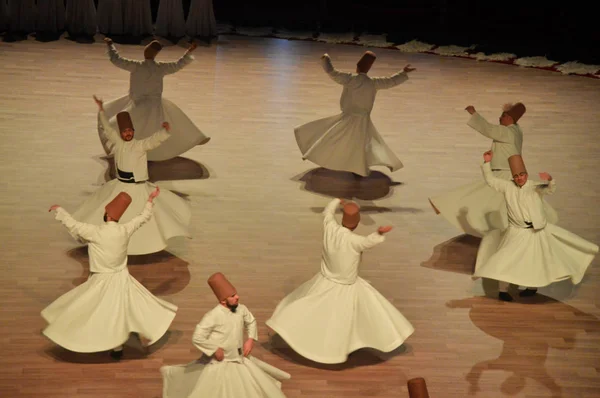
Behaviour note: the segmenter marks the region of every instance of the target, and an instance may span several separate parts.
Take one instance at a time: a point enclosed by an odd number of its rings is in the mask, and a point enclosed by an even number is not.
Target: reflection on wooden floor
[[[600,259],[595,259],[582,283],[576,287],[564,282],[541,289],[538,298],[505,304],[494,299],[494,282],[470,278],[479,240],[464,236],[433,211],[427,198],[481,178],[481,156],[491,143],[468,127],[465,107],[471,104],[493,123],[505,102],[523,101],[528,109],[520,124],[524,132],[524,154],[530,174],[548,170],[557,181],[557,192],[547,199],[560,215],[560,226],[598,244],[600,240],[599,169],[600,81],[499,64],[374,49],[378,56],[371,75],[390,75],[410,63],[416,68],[409,81],[393,89],[379,92],[371,117],[382,136],[405,166],[394,173],[377,167],[368,178],[356,179],[350,174],[329,171],[301,159],[292,130],[295,126],[339,113],[340,88],[323,73],[318,58],[327,51],[339,70],[353,70],[364,47],[232,36],[196,50],[196,62],[166,78],[164,96],[178,105],[212,140],[172,160],[149,164],[151,179],[185,191],[192,207],[192,239],[174,240],[164,252],[130,258],[130,273],[155,294],[180,308],[167,336],[146,352],[133,334],[126,346],[124,361],[115,364],[106,353],[79,355],[55,346],[40,334],[46,325],[39,311],[88,277],[88,254],[46,210],[56,202],[72,212],[111,175],[97,136],[95,94],[108,101],[127,92],[129,75],[108,62],[103,42],[85,46],[67,40],[45,43],[32,41],[0,44],[0,168],[3,190],[0,200],[1,251],[0,308],[0,397],[152,398],[162,396],[161,365],[188,363],[200,355],[191,342],[194,326],[217,303],[205,280],[212,272],[223,271],[237,287],[243,301],[258,319],[259,342],[253,355],[293,375],[282,387],[287,397],[369,397],[390,398],[407,397],[406,380],[424,376],[432,398],[495,397],[600,397]],[[307,362],[276,339],[264,325],[280,299],[319,271],[323,209],[333,197],[352,198],[362,205],[363,219],[356,232],[367,235],[380,225],[394,225],[386,241],[364,254],[360,273],[410,320],[416,329],[404,347],[388,356],[364,350],[351,354],[347,363],[332,369]],[[159,60],[176,60],[185,50],[173,45],[162,50]],[[142,47],[119,45],[122,56],[140,59]]]

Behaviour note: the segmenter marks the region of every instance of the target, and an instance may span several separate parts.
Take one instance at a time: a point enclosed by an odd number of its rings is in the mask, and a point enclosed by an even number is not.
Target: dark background
[[[400,44],[415,39],[438,45],[478,45],[477,50],[487,52],[510,52],[520,56],[545,56],[557,62],[576,61],[591,64],[600,64],[600,31],[598,17],[592,1],[567,1],[509,0],[501,1],[479,0],[308,0],[301,1],[245,0],[213,0],[217,22],[241,26],[269,26],[294,30],[308,30],[316,32],[388,33],[388,41]],[[154,19],[158,8],[159,0],[151,0]],[[186,15],[191,0],[182,0]]]

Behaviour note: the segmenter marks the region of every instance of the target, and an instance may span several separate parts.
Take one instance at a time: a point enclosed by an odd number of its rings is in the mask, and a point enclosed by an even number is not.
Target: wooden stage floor
[[[239,289],[241,299],[259,320],[259,342],[254,355],[293,375],[283,388],[287,397],[407,397],[406,380],[424,376],[432,398],[467,397],[600,397],[600,260],[596,257],[579,287],[566,282],[543,288],[538,299],[507,304],[484,296],[495,288],[470,277],[479,241],[463,236],[430,208],[428,197],[481,178],[479,165],[491,142],[468,127],[465,107],[471,104],[490,121],[496,121],[503,103],[523,101],[529,109],[520,123],[525,133],[524,156],[530,172],[549,171],[557,181],[557,192],[548,199],[560,215],[560,226],[593,242],[600,243],[599,171],[600,81],[539,70],[462,59],[375,49],[379,56],[371,75],[390,75],[409,63],[417,68],[407,83],[379,94],[371,117],[384,138],[405,166],[394,174],[380,168],[358,185],[346,174],[329,172],[302,160],[293,135],[294,126],[338,113],[341,88],[323,73],[318,58],[327,51],[338,69],[351,71],[365,47],[223,35],[215,45],[197,48],[195,63],[165,80],[164,96],[174,102],[212,139],[209,144],[195,148],[172,161],[151,164],[151,177],[163,187],[185,193],[193,208],[193,239],[174,240],[165,252],[130,259],[130,272],[156,295],[180,306],[169,334],[146,355],[132,337],[121,363],[112,363],[106,353],[76,355],[53,345],[40,332],[46,325],[39,312],[53,300],[84,281],[88,271],[87,253],[46,210],[56,202],[71,212],[105,180],[107,166],[97,134],[93,93],[107,101],[128,93],[128,73],[113,66],[106,57],[104,44],[83,45],[68,41],[0,43],[0,170],[3,188],[0,197],[1,265],[0,292],[0,397],[111,398],[162,396],[161,365],[188,363],[200,355],[190,342],[195,324],[216,302],[205,280],[211,273],[222,270]],[[394,225],[387,241],[364,254],[361,274],[412,322],[416,330],[403,348],[386,355],[365,351],[354,352],[343,366],[318,366],[300,358],[276,338],[270,338],[265,322],[281,298],[319,271],[323,208],[334,196],[354,197],[365,210],[358,233],[367,234],[380,225]],[[183,47],[171,46],[158,55],[161,60],[176,60],[184,51]],[[142,58],[142,46],[117,46],[124,56]]]

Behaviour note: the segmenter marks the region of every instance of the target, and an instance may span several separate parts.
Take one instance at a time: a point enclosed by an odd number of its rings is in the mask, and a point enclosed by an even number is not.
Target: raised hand
[[[471,105],[468,106],[464,109],[471,114],[471,115],[475,113],[476,112],[475,108]]]
[[[540,179],[544,180],[545,181],[552,181],[552,177],[549,173],[545,172],[540,172],[539,175]]]
[[[97,98],[95,95],[93,96],[94,100],[98,106],[101,111],[103,110],[103,103],[102,99]]]
[[[487,163],[491,161],[493,157],[493,153],[490,149],[483,154],[484,162]]]
[[[403,71],[406,73],[408,73],[416,70],[416,68],[411,68],[411,65],[409,64],[407,65],[403,68]]]
[[[190,47],[188,48],[188,52],[190,52],[194,51],[197,47],[197,43],[194,41],[193,40],[190,44]]]
[[[394,228],[391,226],[382,226],[378,228],[378,232],[381,236],[382,235],[391,231]]]
[[[165,130],[170,131],[170,125],[169,123],[165,121],[165,122],[162,123],[162,126]]]
[[[48,211],[50,212],[54,210],[55,210],[61,206],[57,205],[52,205],[49,209]]]

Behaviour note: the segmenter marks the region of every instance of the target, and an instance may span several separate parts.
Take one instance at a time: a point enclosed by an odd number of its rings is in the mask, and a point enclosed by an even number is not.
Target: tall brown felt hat
[[[408,380],[407,384],[409,392],[409,398],[429,398],[429,396],[425,380],[422,378],[414,378],[409,380]]]
[[[116,116],[117,123],[119,128],[119,131],[122,132],[128,128],[129,128],[134,131],[134,128],[132,120],[130,114],[127,112],[119,112]]]
[[[235,288],[227,279],[222,273],[218,272],[209,277],[207,282],[213,291],[218,300],[222,301],[231,296],[237,293]]]
[[[511,173],[514,177],[514,175],[519,174],[523,172],[527,172],[523,159],[521,155],[513,155],[508,158],[509,166],[511,170]]]
[[[145,48],[144,51],[144,55],[145,59],[151,59],[155,58],[158,53],[162,50],[162,46],[159,41],[154,40],[148,44]]]
[[[370,51],[366,51],[358,62],[357,65],[357,70],[362,73],[366,73],[369,71],[376,59],[376,54]]]
[[[351,203],[346,203],[343,207],[342,225],[347,228],[351,229],[355,228],[358,224],[360,220],[360,207],[356,203],[350,202]]]
[[[521,103],[520,102],[511,106],[506,109],[504,109],[504,112],[509,115],[513,119],[514,123],[518,123],[516,122],[523,116],[526,111],[526,107]]]
[[[132,198],[128,194],[124,192],[120,192],[112,201],[105,206],[105,213],[113,219],[118,221],[127,209],[131,202],[132,202]]]

